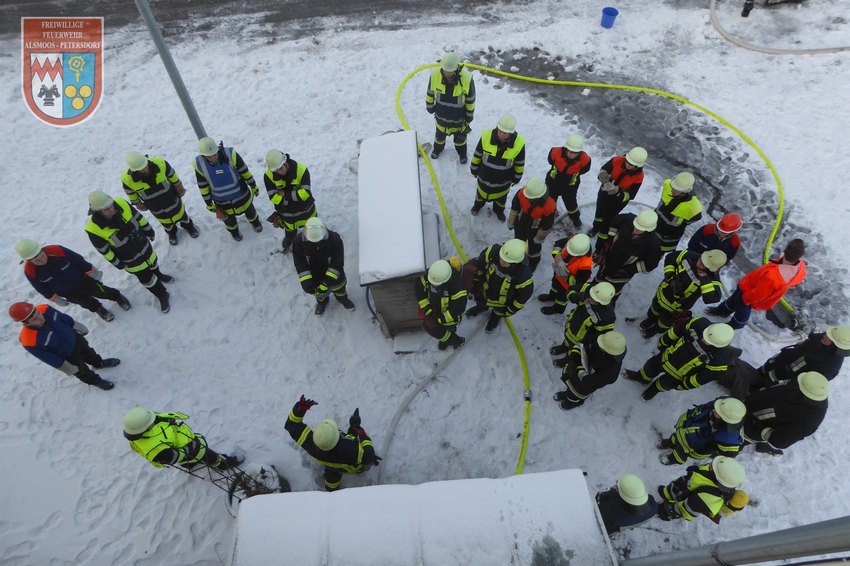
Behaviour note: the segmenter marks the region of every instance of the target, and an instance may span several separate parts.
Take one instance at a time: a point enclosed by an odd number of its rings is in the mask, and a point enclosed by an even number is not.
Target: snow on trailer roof
[[[595,507],[581,470],[564,470],[496,479],[476,479],[435,482],[416,485],[385,485],[346,489],[332,493],[315,491],[255,496],[240,503],[233,566],[281,565],[282,557],[296,557],[299,565],[392,566],[418,565],[427,566],[516,564],[520,565],[569,563],[589,566],[614,564],[606,538],[597,521]]]
[[[423,272],[426,268],[424,253],[418,157],[415,131],[401,131],[367,139],[361,143],[358,167],[359,270],[361,286]]]

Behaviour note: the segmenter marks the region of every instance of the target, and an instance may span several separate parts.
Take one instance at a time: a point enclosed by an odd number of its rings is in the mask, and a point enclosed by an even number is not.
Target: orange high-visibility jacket
[[[803,260],[799,261],[797,273],[787,283],[783,278],[779,268],[783,258],[781,257],[759,268],[755,269],[740,280],[738,286],[741,290],[744,303],[756,310],[762,311],[770,309],[778,303],[788,289],[799,284],[806,277],[806,266]]]

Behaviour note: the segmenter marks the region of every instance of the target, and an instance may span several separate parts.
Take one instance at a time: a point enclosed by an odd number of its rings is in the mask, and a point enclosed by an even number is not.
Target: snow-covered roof
[[[402,131],[364,140],[361,145],[358,166],[359,269],[361,286],[422,272],[426,269],[424,253],[419,175],[416,136],[415,131]]]
[[[537,564],[542,558],[562,557],[569,563],[587,566],[613,564],[605,538],[597,522],[594,505],[581,470],[565,470],[495,479],[454,480],[413,485],[385,485],[346,489],[335,493],[303,492],[257,496],[240,503],[237,524],[237,540],[233,566],[280,564],[282,557],[296,558],[299,565],[392,566],[465,564],[469,566],[503,564]]]

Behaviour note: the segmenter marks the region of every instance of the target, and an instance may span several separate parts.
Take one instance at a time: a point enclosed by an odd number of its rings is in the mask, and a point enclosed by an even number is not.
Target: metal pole
[[[708,566],[749,564],[767,561],[827,554],[850,550],[850,516],[817,523],[705,546],[693,549],[622,561],[620,566]]]
[[[198,139],[206,136],[206,131],[197,113],[190,96],[162,35],[159,27],[149,5],[148,0],[134,0],[146,24],[165,67]]]

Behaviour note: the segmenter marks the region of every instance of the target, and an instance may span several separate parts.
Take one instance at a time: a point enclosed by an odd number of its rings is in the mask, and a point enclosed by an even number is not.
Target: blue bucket
[[[616,19],[618,15],[618,9],[611,7],[605,7],[602,11],[601,27],[608,29],[612,28]]]

